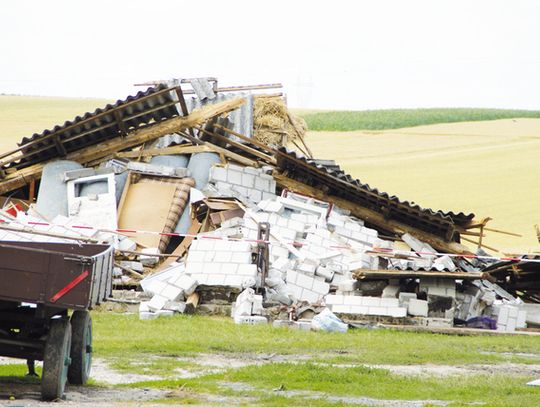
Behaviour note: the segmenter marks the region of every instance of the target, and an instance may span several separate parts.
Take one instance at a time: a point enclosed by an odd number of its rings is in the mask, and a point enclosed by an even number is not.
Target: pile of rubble
[[[496,278],[504,265],[538,264],[537,258],[497,259],[480,250],[475,254],[461,243],[461,234],[483,236],[486,221],[475,222],[474,216],[423,209],[373,189],[344,173],[334,161],[313,159],[303,139],[302,126],[287,112],[288,120],[275,120],[284,127],[273,132],[291,136],[269,145],[254,133],[253,98],[262,97],[249,93],[218,93],[217,81],[201,79],[164,84],[21,141],[19,149],[3,155],[0,193],[9,194],[0,217],[0,240],[107,242],[116,247],[113,284],[120,299],[133,290],[142,320],[188,312],[228,312],[237,323],[273,323],[305,327],[329,323],[321,317],[333,312],[346,321],[439,327],[465,326],[510,332],[539,322],[540,306],[523,301],[540,302],[538,273],[528,271],[527,280]],[[196,97],[186,100],[181,84],[190,82]],[[298,152],[286,149],[293,139]],[[332,320],[333,327],[341,329],[338,321]]]

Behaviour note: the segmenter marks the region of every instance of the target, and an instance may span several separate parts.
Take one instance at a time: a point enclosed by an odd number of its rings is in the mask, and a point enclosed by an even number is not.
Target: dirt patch
[[[536,376],[540,375],[540,364],[525,364],[502,363],[498,364],[477,364],[460,366],[440,365],[429,364],[423,365],[366,365],[369,367],[389,370],[393,374],[409,376],[437,376],[441,377],[450,376],[458,376],[484,374],[502,374],[514,376]]]
[[[324,400],[333,403],[339,403],[368,406],[391,406],[422,407],[428,405],[447,406],[449,402],[438,400],[396,400],[376,399],[365,397],[336,396],[325,393],[312,391],[287,390],[282,388],[272,390],[277,395],[290,398],[295,397],[300,397],[305,399],[320,400]],[[220,382],[220,386],[239,392],[252,391],[256,390],[253,386],[244,383],[226,382]]]
[[[170,392],[168,391],[153,389],[115,389],[90,386],[67,386],[65,394],[65,400],[61,402],[63,406],[74,406],[85,405],[102,407],[115,406],[121,406],[133,404],[138,404],[142,402],[148,402],[167,397]],[[50,406],[51,403],[41,402],[40,385],[38,384],[2,383],[0,393],[0,405],[5,406],[19,406],[24,405],[25,407],[42,406]]]
[[[162,376],[152,375],[145,375],[129,373],[121,373],[111,369],[107,363],[103,360],[94,358],[92,362],[92,367],[91,376],[94,381],[101,384],[115,385],[122,384],[127,384],[145,381],[162,380]]]

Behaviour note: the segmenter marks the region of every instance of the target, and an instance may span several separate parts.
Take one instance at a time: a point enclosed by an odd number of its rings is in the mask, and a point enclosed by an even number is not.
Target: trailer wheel
[[[50,329],[46,341],[44,350],[43,369],[41,387],[41,392],[43,400],[53,400],[62,398],[67,380],[67,376],[68,368],[71,362],[70,356],[71,338],[71,327],[68,319],[63,318],[51,320]]]
[[[90,374],[92,358],[92,320],[89,311],[74,311],[71,317],[72,337],[71,351],[70,353],[72,362],[68,371],[68,379],[70,384],[82,385],[86,384]]]

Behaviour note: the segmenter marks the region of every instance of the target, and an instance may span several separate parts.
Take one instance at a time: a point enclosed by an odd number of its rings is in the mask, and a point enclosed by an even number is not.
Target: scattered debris
[[[276,85],[219,89],[215,78],[198,78],[161,85],[23,140],[16,150],[3,154],[0,193],[8,194],[1,215],[0,239],[26,241],[81,241],[108,242],[116,248],[113,288],[145,293],[138,301],[141,320],[202,311],[229,313],[237,323],[252,324],[272,322],[277,326],[345,332],[348,322],[368,321],[386,324],[481,328],[509,332],[540,324],[540,301],[540,258],[534,256],[495,258],[481,250],[487,218],[477,222],[472,214],[428,210],[374,189],[345,173],[334,161],[314,159],[305,142],[306,124],[289,113],[282,95],[256,93]],[[476,254],[463,244],[467,236],[477,236],[479,249]],[[195,98],[184,100],[185,93],[195,93]]]

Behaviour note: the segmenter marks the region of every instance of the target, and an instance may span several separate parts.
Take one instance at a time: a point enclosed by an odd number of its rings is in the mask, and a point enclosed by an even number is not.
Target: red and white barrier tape
[[[0,218],[0,224],[16,224],[21,225],[26,224],[30,226],[62,226],[66,228],[93,230],[102,232],[126,234],[147,234],[163,236],[180,237],[192,237],[196,239],[203,239],[227,241],[270,244],[280,246],[284,246],[281,243],[258,239],[254,239],[236,238],[183,233],[150,231],[133,229],[117,229],[111,230],[98,228],[86,225],[57,225],[46,222],[29,221],[24,223],[19,221],[8,221]],[[437,252],[424,252],[408,251],[380,248],[374,248],[366,254],[375,255],[381,255],[385,254],[389,255],[408,256],[420,255],[429,256],[442,257],[446,256],[454,258],[507,261],[516,262],[521,262],[540,263],[540,259],[531,259],[516,257],[501,257],[487,256],[468,254],[443,253]],[[303,247],[316,246],[309,243],[304,243],[296,241],[286,241],[287,244],[296,247],[294,248]],[[326,248],[333,249],[354,250],[354,247],[341,245],[331,245]],[[25,232],[25,229],[18,232]]]

